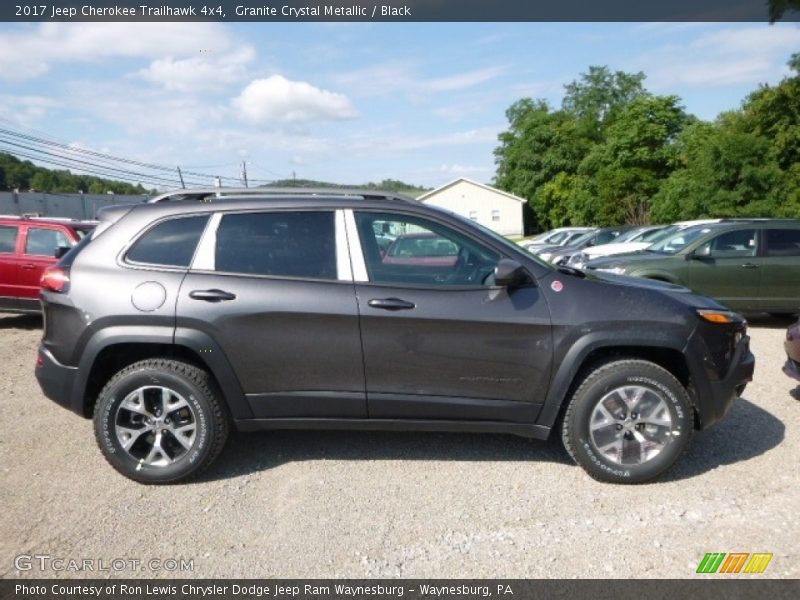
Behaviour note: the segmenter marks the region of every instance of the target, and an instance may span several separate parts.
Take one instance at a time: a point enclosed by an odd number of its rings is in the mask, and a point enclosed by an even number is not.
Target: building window
[[[500,219],[500,212],[498,209],[494,209],[493,211],[492,209],[491,215],[492,221],[499,221]]]
[[[469,214],[469,218],[474,221],[477,221],[478,219],[477,215],[477,211],[470,211]]]

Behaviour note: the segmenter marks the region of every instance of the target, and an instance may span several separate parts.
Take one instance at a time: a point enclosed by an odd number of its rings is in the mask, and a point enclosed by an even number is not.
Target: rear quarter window
[[[126,258],[128,262],[143,264],[178,267],[188,267],[190,264],[203,231],[208,220],[208,214],[197,216],[173,218],[162,222],[151,228],[138,239],[127,253]]]

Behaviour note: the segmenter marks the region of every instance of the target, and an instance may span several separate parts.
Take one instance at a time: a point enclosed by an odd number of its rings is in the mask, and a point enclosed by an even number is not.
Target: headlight
[[[548,252],[543,252],[538,254],[538,255],[541,259],[549,262],[550,258],[552,257],[552,253]]]
[[[700,317],[709,322],[719,324],[729,324],[739,322],[743,322],[744,320],[740,315],[732,311],[711,309],[697,309],[697,312]]]
[[[623,275],[627,272],[625,268],[620,266],[615,267],[597,268],[596,270],[598,271],[610,273],[618,275]]]

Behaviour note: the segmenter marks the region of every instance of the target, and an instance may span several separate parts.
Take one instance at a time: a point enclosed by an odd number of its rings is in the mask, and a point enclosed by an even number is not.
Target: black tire
[[[643,360],[627,359],[605,363],[589,372],[570,399],[562,423],[562,440],[569,454],[590,476],[599,481],[632,484],[647,482],[660,476],[673,466],[689,445],[694,429],[694,408],[688,392],[671,373],[656,364]],[[641,395],[632,408],[622,399],[632,393]],[[646,452],[640,463],[632,456],[636,452]],[[653,411],[645,417],[635,411],[639,408]],[[599,411],[615,405],[620,409],[608,411],[608,416]],[[668,425],[654,424],[653,421],[666,422],[668,418]],[[662,417],[650,416],[657,410]],[[600,439],[611,443],[601,445]],[[640,444],[638,439],[644,439],[646,444]],[[616,460],[611,457],[612,452],[616,454]]]
[[[148,359],[125,367],[111,378],[100,393],[94,411],[94,427],[96,440],[106,460],[124,476],[141,483],[160,484],[185,480],[201,473],[215,460],[223,448],[229,432],[229,420],[216,388],[208,373],[196,367],[176,360],[160,359]],[[125,448],[125,443],[131,443],[130,448]]]

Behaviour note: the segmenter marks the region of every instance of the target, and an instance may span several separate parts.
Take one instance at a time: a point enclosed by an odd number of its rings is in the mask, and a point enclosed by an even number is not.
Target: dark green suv
[[[701,294],[711,296],[731,308],[743,311],[762,311],[787,314],[800,312],[800,220],[754,219],[750,220],[728,220],[687,228],[641,252],[599,259],[587,263],[587,269],[622,275],[636,276],[683,285]]]

